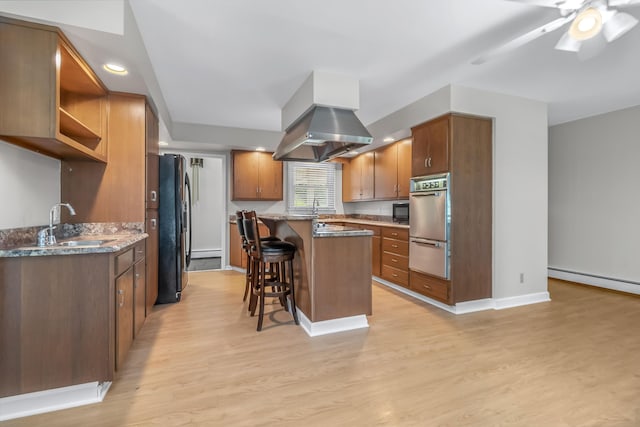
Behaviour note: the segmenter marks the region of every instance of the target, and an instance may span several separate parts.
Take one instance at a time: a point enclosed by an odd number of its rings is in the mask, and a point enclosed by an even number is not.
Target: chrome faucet
[[[53,234],[53,230],[56,228],[53,224],[55,218],[59,217],[60,211],[60,206],[65,206],[69,211],[70,215],[74,216],[76,213],[73,207],[68,203],[57,203],[50,209],[49,216],[49,227],[45,228],[41,230],[37,233],[37,245],[40,247],[55,245],[57,243],[55,235]]]
[[[312,215],[318,215],[319,201],[314,197],[312,205]]]

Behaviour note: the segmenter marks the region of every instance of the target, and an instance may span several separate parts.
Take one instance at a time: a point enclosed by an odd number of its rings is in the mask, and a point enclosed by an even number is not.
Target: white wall
[[[640,239],[640,189],[640,168],[637,163],[640,158],[640,106],[554,126],[549,129],[549,267],[590,275],[602,276],[607,278],[640,282],[640,261],[638,246]]]
[[[548,138],[547,105],[541,102],[453,85],[449,85],[427,96],[368,126],[373,135],[386,135],[406,129],[451,111],[494,118],[493,223],[493,297],[499,299],[547,292],[547,154]],[[353,204],[354,213],[365,213],[369,210],[387,209],[384,205],[368,203],[363,205]],[[520,273],[524,273],[524,283],[520,283]]]
[[[5,229],[44,225],[49,223],[49,210],[56,203],[60,203],[60,161],[18,147],[0,140],[0,199],[4,205],[0,211],[0,229]]]

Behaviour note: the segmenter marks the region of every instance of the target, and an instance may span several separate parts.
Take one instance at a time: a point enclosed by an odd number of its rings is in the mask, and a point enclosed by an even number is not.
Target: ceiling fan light
[[[579,13],[570,26],[568,34],[574,39],[580,41],[590,39],[599,33],[603,25],[601,13],[596,9],[590,6]]]
[[[555,49],[572,52],[579,52],[582,42],[573,38],[567,31],[560,39],[556,45]]]
[[[611,42],[619,38],[630,30],[638,23],[637,19],[628,13],[618,12],[608,19],[603,26],[603,34],[607,42]]]

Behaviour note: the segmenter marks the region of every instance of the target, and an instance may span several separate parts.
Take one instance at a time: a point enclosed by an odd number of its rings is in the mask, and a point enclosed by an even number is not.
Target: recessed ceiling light
[[[167,142],[163,141],[159,141],[158,144],[160,146],[168,146],[169,144]]]
[[[383,142],[392,142],[396,140],[392,137],[385,137],[383,140]]]
[[[103,68],[107,71],[114,74],[121,75],[127,75],[128,73],[127,69],[124,67],[120,65],[111,63],[103,64]]]
[[[258,147],[254,150],[257,151],[262,151],[260,152],[266,151],[264,147]]]
[[[573,39],[581,41],[589,39],[597,35],[600,31],[602,27],[602,15],[598,10],[592,7],[590,7],[579,13],[579,14],[572,23],[569,30],[569,34]]]

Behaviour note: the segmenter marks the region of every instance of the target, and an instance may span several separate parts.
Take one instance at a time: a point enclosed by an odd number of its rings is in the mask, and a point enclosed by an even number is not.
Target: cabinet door
[[[159,135],[158,120],[148,104],[146,106],[146,122],[145,126],[146,150],[146,209],[158,209],[159,167],[159,145],[158,147]]]
[[[116,331],[116,369],[119,370],[123,365],[127,353],[133,340],[134,327],[133,322],[134,276],[133,268],[129,268],[128,270],[119,276],[116,280]]]
[[[376,276],[380,277],[381,273],[381,236],[372,236],[372,274]]]
[[[273,160],[272,153],[262,152],[263,153],[258,152],[259,158],[259,180],[258,184],[259,191],[258,195],[260,200],[283,200],[283,166],[282,162]]]
[[[441,118],[436,119],[412,129],[413,140],[412,155],[412,176],[421,176],[445,172],[449,170],[449,115]]]
[[[134,264],[134,337],[137,336],[144,323],[146,315],[145,316],[146,308],[146,264],[143,259]]]
[[[351,185],[349,192],[349,199],[353,201],[362,199],[362,165],[364,157],[361,155],[351,159],[349,170],[349,181]]]
[[[242,263],[243,253],[241,238],[238,229],[237,224],[233,223],[229,223],[229,265],[237,267],[242,267]]]
[[[145,314],[149,315],[158,297],[158,212],[154,209],[149,209],[147,213],[146,232],[149,236],[146,240],[146,254],[145,258],[146,268],[146,298],[145,296],[146,307]]]
[[[353,187],[351,174],[353,167],[350,162],[351,161],[347,160],[342,162],[342,202],[349,202],[353,201]]]
[[[390,144],[374,151],[375,158],[374,161],[374,199],[393,199],[397,197],[396,189],[398,174],[398,167],[397,144]]]
[[[374,152],[367,152],[358,157],[363,157],[362,164],[362,171],[361,176],[362,182],[361,186],[362,190],[362,200],[369,200],[373,199],[374,195]]]
[[[411,173],[411,163],[412,141],[410,138],[396,143],[397,147],[397,198],[408,198],[409,194]]]
[[[233,179],[232,200],[254,200],[258,199],[259,180],[259,171],[260,153],[248,151],[232,151],[232,171]]]

